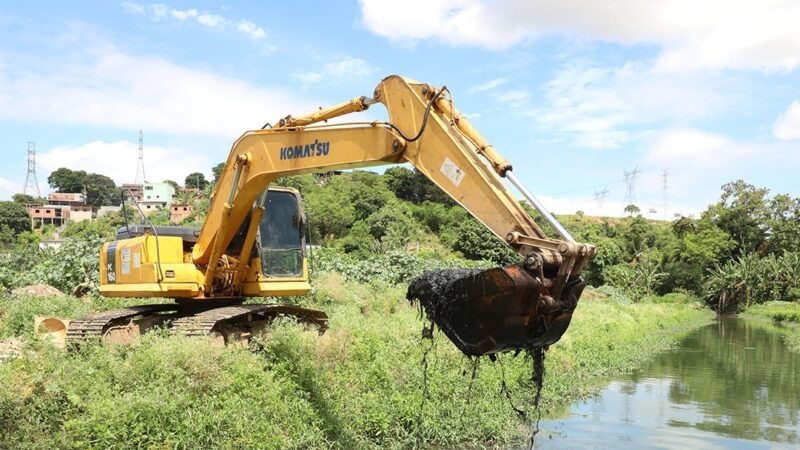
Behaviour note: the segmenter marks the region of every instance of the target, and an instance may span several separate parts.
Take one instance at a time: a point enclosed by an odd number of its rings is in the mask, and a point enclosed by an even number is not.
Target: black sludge
[[[471,356],[520,351],[538,347],[546,347],[558,341],[568,326],[584,284],[579,277],[567,283],[559,299],[552,298],[541,282],[519,265],[515,264],[486,270],[464,269],[452,269],[429,272],[411,282],[406,296],[412,303],[417,302],[426,315],[464,354]]]
[[[464,293],[456,293],[448,291],[454,281],[469,277],[481,272],[481,269],[446,269],[428,272],[410,282],[407,292],[407,300],[413,303],[417,301],[427,317],[438,325],[437,317],[441,317],[448,307],[464,297]]]

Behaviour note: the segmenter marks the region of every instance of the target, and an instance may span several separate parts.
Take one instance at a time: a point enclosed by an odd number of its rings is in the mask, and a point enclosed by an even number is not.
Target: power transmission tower
[[[597,203],[599,208],[602,210],[609,193],[607,186],[600,190],[594,190],[594,199]]]
[[[664,169],[662,173],[662,204],[661,206],[664,217],[664,220],[669,220],[668,207],[669,200],[668,193],[668,178],[669,174],[668,169]]]
[[[632,171],[627,171],[623,170],[623,175],[624,181],[626,185],[625,202],[626,206],[631,204],[635,204],[636,201],[635,186],[636,183],[640,174],[640,171],[637,165]]]
[[[134,184],[142,186],[146,183],[145,169],[144,165],[143,154],[143,132],[140,128],[139,132],[138,153],[138,161],[135,180],[134,179]]]
[[[39,190],[35,167],[35,142],[27,141],[27,173],[23,193],[31,195],[35,192],[36,198],[41,197],[40,190]],[[30,194],[28,193],[30,188]]]

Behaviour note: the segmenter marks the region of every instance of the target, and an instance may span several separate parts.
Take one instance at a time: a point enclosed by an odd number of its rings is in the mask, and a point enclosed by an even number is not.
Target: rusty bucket
[[[408,292],[409,300],[418,302],[426,314],[465,355],[476,356],[548,346],[558,341],[567,329],[578,300],[586,283],[579,277],[569,281],[562,290],[560,298],[554,299],[536,278],[518,264],[481,271],[473,270],[449,270],[430,272],[411,282]]]

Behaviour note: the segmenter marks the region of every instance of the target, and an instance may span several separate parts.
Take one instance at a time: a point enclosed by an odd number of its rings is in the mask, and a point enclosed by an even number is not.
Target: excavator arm
[[[450,309],[446,318],[442,313],[427,312],[466,354],[482,354],[555,342],[565,330],[584,285],[579,276],[583,267],[596,253],[594,246],[575,242],[570,235],[513,176],[512,167],[471,125],[455,108],[446,88],[439,89],[398,76],[390,76],[381,81],[371,97],[362,97],[300,117],[288,116],[278,121],[276,126],[247,132],[234,143],[214,193],[208,215],[191,254],[192,261],[204,274],[202,298],[234,295],[249,269],[256,228],[264,211],[264,191],[273,181],[282,176],[391,164],[410,163],[519,254],[523,263],[459,280],[459,298],[467,307]],[[501,177],[506,177],[557,231],[561,239],[550,239],[503,184]],[[383,103],[390,119],[384,122],[326,123],[329,119],[364,110],[377,103]],[[234,237],[245,235],[240,255],[226,253]],[[463,328],[495,328],[488,338]],[[215,283],[220,276],[229,277],[231,272],[238,274],[232,283]],[[491,316],[490,323],[471,323],[475,315]],[[461,329],[453,329],[453,321],[463,322]]]
[[[258,208],[257,199],[271,182],[284,176],[409,162],[524,258],[536,253],[546,267],[567,266],[563,271],[566,278],[579,275],[581,269],[595,251],[591,245],[575,243],[563,227],[528,193],[523,191],[533,205],[539,207],[543,217],[564,233],[565,240],[549,239],[503,184],[500,177],[511,177],[512,166],[481,137],[445,96],[444,91],[397,76],[389,76],[380,83],[371,99],[363,97],[302,117],[281,119],[276,127],[247,132],[234,143],[214,193],[208,215],[192,253],[194,264],[213,268],[251,211]],[[335,117],[364,110],[376,102],[384,103],[389,115],[389,122],[380,122],[316,125]],[[207,287],[213,278],[214,269],[207,272]]]

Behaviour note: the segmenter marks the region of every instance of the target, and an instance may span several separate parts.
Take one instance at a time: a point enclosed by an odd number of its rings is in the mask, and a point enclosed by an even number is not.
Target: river
[[[614,380],[595,397],[572,406],[566,417],[542,420],[536,442],[536,448],[574,449],[579,448],[662,448],[673,449],[758,448],[800,448],[800,354],[790,352],[783,342],[779,330],[770,324],[724,316],[712,324],[697,330],[686,337],[676,350],[661,354],[640,370]]]

